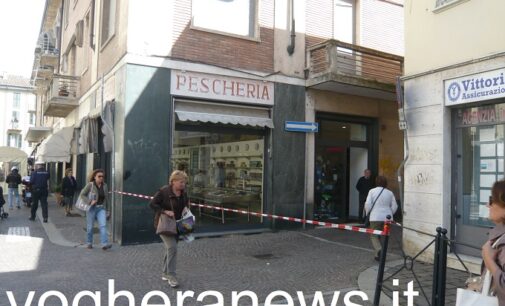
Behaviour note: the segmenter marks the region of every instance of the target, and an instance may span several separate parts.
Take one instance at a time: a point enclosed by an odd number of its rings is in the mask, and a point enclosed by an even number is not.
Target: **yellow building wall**
[[[397,198],[399,195],[398,184],[396,176],[396,172],[403,159],[403,134],[398,127],[398,110],[396,102],[388,101],[365,97],[341,94],[327,91],[311,90],[310,95],[314,101],[314,110],[317,112],[325,112],[346,115],[378,118],[379,141],[378,156],[379,175],[386,176],[388,183],[388,188],[394,192]]]
[[[435,10],[436,0],[405,0],[405,75],[411,75],[498,53],[505,51],[505,31],[502,31],[503,25],[503,12],[505,12],[505,1],[501,0],[456,0],[453,5],[441,10]]]

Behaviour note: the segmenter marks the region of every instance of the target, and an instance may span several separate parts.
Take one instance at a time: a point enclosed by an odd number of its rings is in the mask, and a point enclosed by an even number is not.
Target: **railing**
[[[49,100],[58,99],[70,99],[70,100],[78,98],[79,78],[77,77],[61,75],[55,75],[51,83],[50,87]]]
[[[357,78],[384,84],[395,84],[396,77],[403,74],[403,57],[360,46],[355,45],[336,40],[329,40],[308,48],[307,56],[308,70],[308,79],[315,78],[327,74],[334,74],[338,76],[343,76]]]

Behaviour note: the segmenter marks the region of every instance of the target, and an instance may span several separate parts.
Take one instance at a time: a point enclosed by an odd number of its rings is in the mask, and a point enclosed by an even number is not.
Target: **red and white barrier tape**
[[[326,222],[317,221],[298,218],[281,216],[268,214],[235,209],[228,208],[203,204],[191,203],[191,205],[196,207],[214,209],[243,214],[247,215],[251,215],[260,217],[261,216],[273,219],[277,219],[294,222],[310,224],[333,228],[376,235],[380,235],[382,236],[389,235],[389,231],[385,231],[377,230],[342,224],[337,224]],[[146,199],[151,199],[154,197],[145,195],[131,193],[118,191],[113,192],[124,195]]]

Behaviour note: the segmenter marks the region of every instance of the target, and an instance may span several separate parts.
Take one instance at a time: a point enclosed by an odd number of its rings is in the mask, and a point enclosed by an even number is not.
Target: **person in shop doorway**
[[[169,184],[162,187],[154,196],[150,203],[150,207],[154,210],[155,214],[154,225],[156,229],[161,215],[164,214],[171,218],[175,218],[175,220],[181,219],[184,208],[189,208],[190,204],[188,196],[186,192],[186,185],[188,177],[184,172],[177,170],[170,175]],[[179,286],[179,283],[176,277],[177,242],[178,238],[177,235],[163,235],[159,235],[165,246],[165,250],[163,258],[162,276],[162,280],[167,281],[170,287],[175,288]]]
[[[376,181],[377,186],[369,191],[365,204],[365,211],[366,215],[370,215],[370,228],[376,230],[383,230],[386,219],[388,215],[392,218],[398,207],[394,194],[389,190],[387,188],[387,179],[382,176],[377,176]],[[370,235],[371,242],[376,253],[374,259],[378,261],[379,260],[382,247],[381,243],[377,235]]]
[[[66,216],[70,216],[73,205],[73,200],[77,185],[76,179],[75,178],[72,174],[74,173],[73,172],[71,168],[69,168],[65,170],[65,176],[62,182],[62,195],[64,199],[64,204]]]
[[[369,192],[374,186],[371,176],[371,170],[369,169],[365,169],[364,171],[364,175],[357,181],[356,188],[358,190],[359,194],[359,217],[361,221],[364,217],[364,206]]]
[[[6,180],[7,185],[8,183],[8,205],[10,210],[12,210],[14,206],[14,197],[15,199],[17,208],[20,209],[19,185],[21,184],[21,176],[17,167],[15,166],[11,168],[11,172],[7,175]]]
[[[30,182],[32,189],[32,199],[31,216],[28,220],[34,221],[39,202],[40,200],[42,210],[43,220],[44,223],[47,223],[48,219],[48,203],[47,201],[49,184],[50,174],[45,168],[45,163],[41,162],[37,162],[35,171],[33,171],[30,177]]]

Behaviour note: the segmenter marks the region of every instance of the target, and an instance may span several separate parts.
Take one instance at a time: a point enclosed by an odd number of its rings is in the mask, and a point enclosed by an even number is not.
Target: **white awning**
[[[42,139],[50,134],[51,134],[52,128],[48,127],[43,127],[39,126],[37,127],[29,127],[27,133],[25,137],[25,140],[29,142],[38,142]]]
[[[242,125],[246,126],[274,128],[273,122],[270,116],[270,111],[268,108],[241,106],[230,104],[225,104],[185,101],[175,101],[175,112],[180,121],[205,122],[227,124]]]
[[[36,157],[36,161],[46,162],[70,162],[70,155],[71,141],[73,137],[74,127],[65,127],[55,133],[51,135],[43,141],[40,145],[37,150]]]

